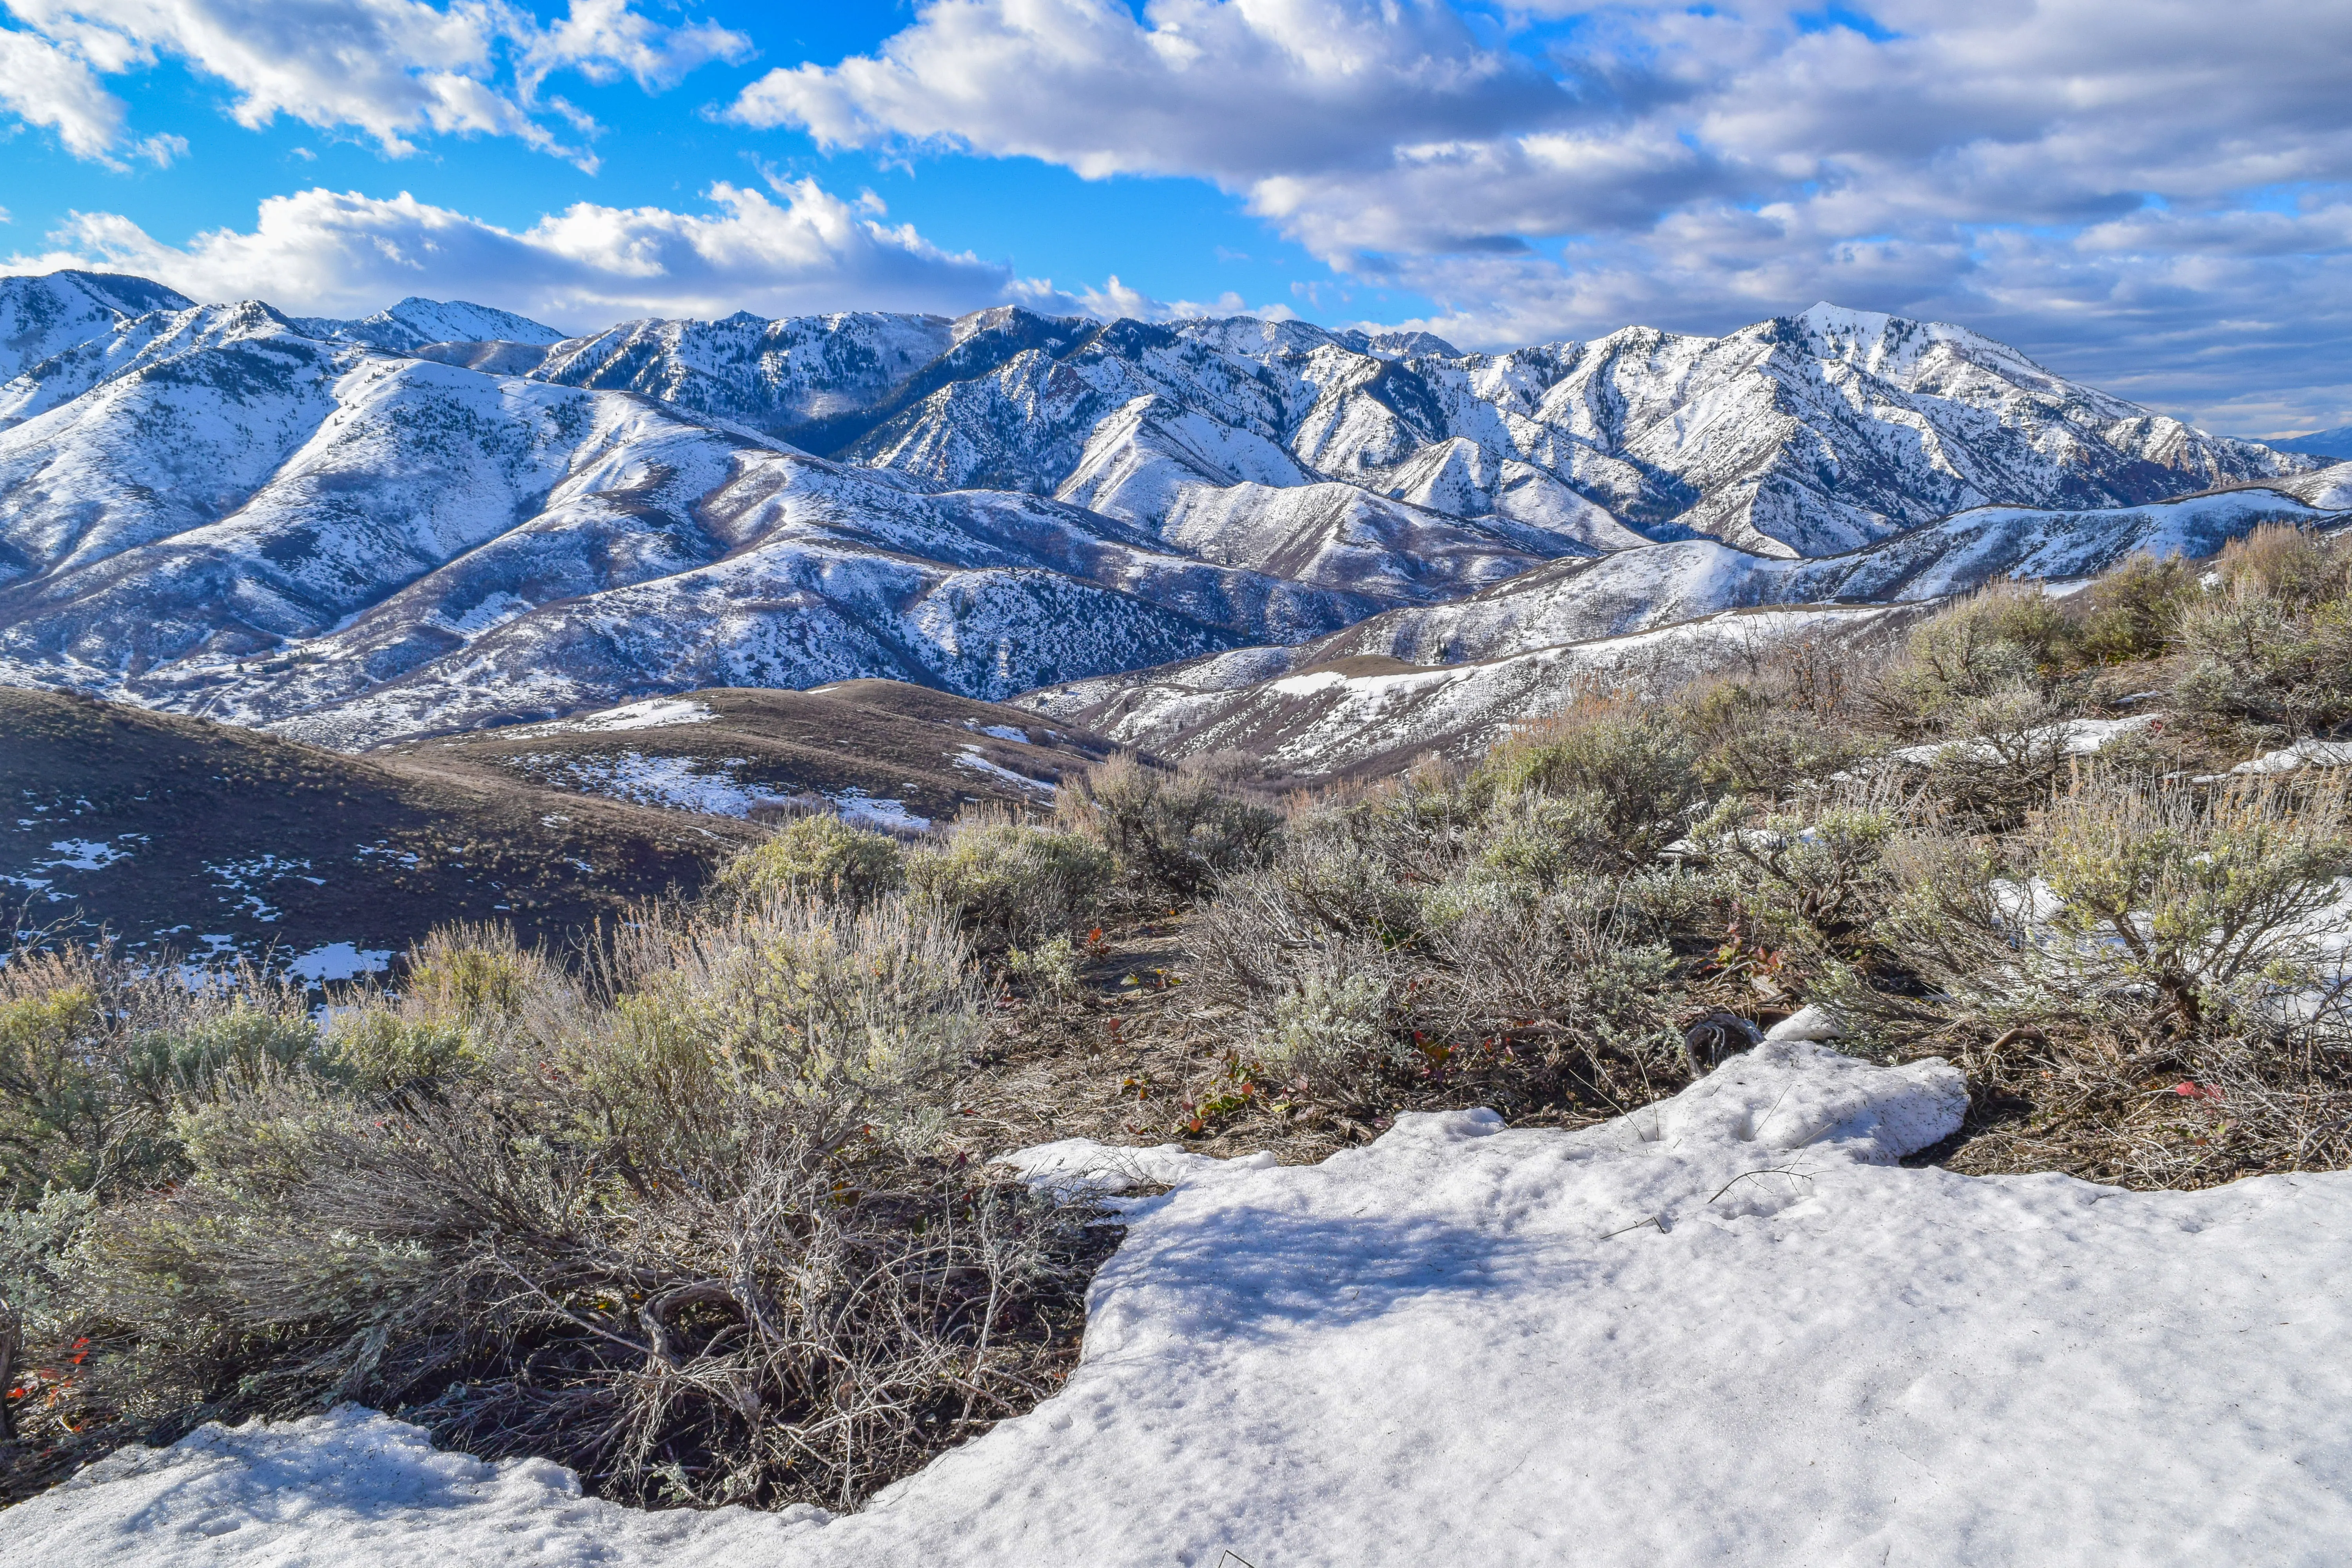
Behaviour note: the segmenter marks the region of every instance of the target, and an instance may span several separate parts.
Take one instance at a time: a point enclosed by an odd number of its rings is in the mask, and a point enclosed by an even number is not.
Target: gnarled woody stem
[[[697,1304],[723,1305],[740,1316],[750,1317],[733,1287],[720,1281],[708,1280],[677,1287],[651,1298],[639,1307],[637,1318],[646,1333],[655,1361],[673,1371],[683,1371],[685,1363],[675,1346],[667,1315],[681,1308]],[[751,1381],[740,1375],[727,1378],[727,1398],[747,1420],[757,1420],[762,1409],[762,1400]]]

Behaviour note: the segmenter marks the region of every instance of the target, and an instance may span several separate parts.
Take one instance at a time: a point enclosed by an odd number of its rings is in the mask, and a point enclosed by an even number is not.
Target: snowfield
[[[860,1514],[645,1513],[580,1499],[569,1473],[540,1460],[491,1465],[433,1450],[415,1427],[352,1409],[281,1425],[205,1429],[169,1451],[126,1450],[8,1515],[19,1560],[89,1565],[484,1563],[1003,1564],[1032,1568],[1334,1564],[2336,1564],[2352,1538],[2351,1174],[2264,1177],[2197,1194],[2135,1194],[2052,1175],[1980,1179],[1895,1163],[1954,1130],[1967,1100],[1959,1074],[1937,1060],[1885,1069],[1791,1039],[1762,1045],[1670,1100],[1583,1131],[1504,1128],[1489,1111],[1403,1116],[1378,1142],[1303,1168],[1057,1144],[1024,1160],[1037,1180],[1173,1181],[1164,1195],[1123,1199],[1129,1235],[1094,1285],[1083,1363],[1060,1394],[888,1489]]]

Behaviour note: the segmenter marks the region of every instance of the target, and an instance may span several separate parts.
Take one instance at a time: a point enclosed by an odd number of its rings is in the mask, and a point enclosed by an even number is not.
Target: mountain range
[[[73,688],[348,748],[561,715],[656,692],[886,677],[988,700],[1207,659],[1281,679],[1317,658],[1490,659],[1756,605],[1917,598],[2005,573],[2086,570],[2136,539],[2200,552],[2262,520],[2352,503],[2323,458],[2207,433],[2063,378],[1968,329],[1820,305],[1713,339],[1633,327],[1594,341],[1470,354],[1426,333],[1370,333],[1255,319],[1107,322],[1002,307],[959,318],[883,313],[631,322],[578,338],[488,306],[411,299],[358,321],[290,317],[258,300],[202,305],[135,277],[62,271],[0,283],[0,682]],[[2158,504],[2217,489],[2237,498],[2187,524]]]

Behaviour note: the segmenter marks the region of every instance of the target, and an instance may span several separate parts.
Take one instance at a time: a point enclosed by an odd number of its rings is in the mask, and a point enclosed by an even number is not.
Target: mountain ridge
[[[357,321],[290,317],[260,300],[206,306],[121,275],[0,279],[0,316],[33,359],[0,386],[0,680],[77,687],[349,745],[546,717],[668,689],[889,677],[986,699],[1260,645],[1320,644],[1351,626],[1456,622],[1498,594],[1515,604],[1640,575],[1625,563],[1678,547],[1801,567],[1993,505],[2074,515],[2147,504],[2217,486],[2327,484],[2318,459],[2214,437],[2063,378],[1969,329],[1822,305],[1709,339],[1631,327],[1593,341],[1465,355],[1441,340],[1243,317],[1156,323],[1049,316],[1006,305],[957,318],[881,312],[627,323],[577,337],[486,306],[412,299]]]

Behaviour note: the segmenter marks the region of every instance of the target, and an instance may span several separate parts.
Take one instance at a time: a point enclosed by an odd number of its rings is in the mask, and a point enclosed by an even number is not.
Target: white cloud
[[[1061,309],[1074,309],[1105,321],[1126,318],[1156,322],[1191,319],[1250,315],[1276,321],[1298,319],[1296,310],[1278,303],[1249,306],[1239,293],[1229,289],[1212,301],[1161,300],[1126,284],[1114,272],[1102,286],[1083,289],[1072,299],[1063,302]]]
[[[969,254],[947,254],[906,225],[889,226],[874,216],[877,204],[846,202],[805,181],[778,187],[779,202],[755,190],[720,183],[708,193],[712,209],[699,214],[578,204],[517,233],[404,195],[389,200],[316,189],[264,201],[252,231],[210,230],[182,248],[163,245],[119,215],[77,214],[46,254],[13,256],[2,269],[25,273],[85,266],[151,276],[202,300],[260,298],[293,313],[346,316],[368,313],[408,294],[463,298],[519,311],[566,330],[585,331],[633,315],[719,317],[741,309],[776,315],[860,308],[959,312],[1009,300],[1068,309],[1066,299]]]
[[[230,110],[239,123],[257,129],[281,114],[321,129],[353,128],[395,157],[414,152],[418,134],[503,134],[593,168],[593,155],[548,124],[550,117],[567,122],[574,137],[594,132],[594,123],[558,98],[540,99],[539,87],[552,71],[571,68],[599,81],[626,73],[649,89],[666,86],[703,61],[748,55],[749,39],[709,23],[667,27],[635,14],[625,0],[573,0],[565,16],[543,28],[526,12],[498,0],[4,0],[25,30],[0,31],[0,103],[34,123],[50,127],[76,156],[112,161],[126,151],[150,151],[129,138],[124,108],[99,81],[168,57],[227,84],[236,95]]]
[[[54,132],[73,155],[121,167],[117,152],[127,152],[163,164],[185,146],[177,136],[133,140],[125,133],[123,105],[103,88],[87,59],[34,33],[0,27],[0,110]]]
[[[2141,390],[2235,419],[2268,396],[2320,418],[2352,417],[2347,252],[2332,188],[2352,184],[2352,118],[2344,113],[2343,60],[2352,57],[2352,9],[2335,0],[1885,0],[1844,9],[1765,3],[1588,5],[1587,0],[1518,0],[1508,40],[1434,0],[1149,0],[1139,13],[1111,0],[933,0],[871,56],[769,72],[730,109],[744,124],[802,126],[825,144],[1034,156],[1094,177],[1139,172],[1213,180],[1343,273],[1417,289],[1446,305],[1432,328],[1483,343],[1591,334],[1631,321],[1714,331],[1825,295],[1861,306],[1952,315],[2009,333],[2068,368],[2164,352],[2179,372]]]
[[[803,125],[827,146],[871,146],[896,141],[943,141],[987,153],[1033,156],[1070,166],[1088,177],[1135,173],[1199,174],[1237,184],[1302,167],[1360,170],[1378,164],[1396,140],[1484,136],[1572,116],[1576,100],[1529,62],[1480,45],[1461,18],[1437,0],[1154,0],[1140,21],[1113,0],[935,0],[878,55],[772,71],[744,91],[728,113],[746,125]]]

